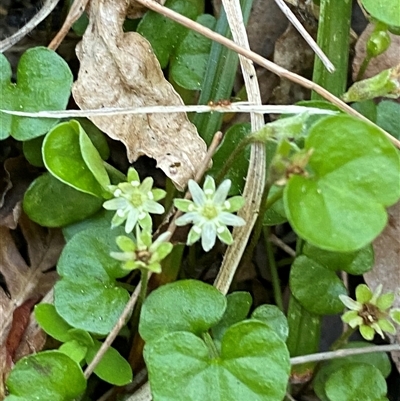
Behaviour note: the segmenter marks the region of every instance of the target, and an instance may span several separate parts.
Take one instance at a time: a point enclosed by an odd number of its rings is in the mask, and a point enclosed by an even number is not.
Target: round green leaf
[[[55,305],[42,303],[35,306],[34,311],[36,320],[42,329],[49,335],[59,341],[64,342],[69,340],[71,336],[67,333],[72,328],[57,312],[54,306]]]
[[[275,331],[284,342],[288,338],[289,330],[288,323],[286,317],[278,307],[274,305],[261,305],[254,310],[251,316],[252,319],[256,319],[261,321],[265,323]]]
[[[80,221],[96,213],[102,207],[103,199],[81,192],[63,183],[49,173],[46,173],[34,180],[24,195],[23,206],[24,210],[30,218],[32,220],[43,226],[50,227],[60,227]]]
[[[211,44],[211,40],[194,31],[190,30],[183,40],[181,41],[175,54],[171,61],[170,70],[170,74],[176,83],[183,88],[190,90],[200,90],[207,65]],[[214,28],[216,20],[212,15],[206,14],[202,14],[195,21],[210,29]]]
[[[92,229],[79,232],[70,240],[64,248],[57,266],[57,270],[61,277],[55,287],[55,306],[61,317],[74,327],[100,334],[108,334],[118,319],[129,299],[129,295],[127,291],[119,286],[115,279],[125,276],[128,272],[121,268],[121,263],[110,256],[110,252],[116,248],[115,238],[123,232],[123,228],[114,230],[106,229],[102,230]]]
[[[207,331],[221,319],[225,311],[227,302],[225,296],[218,291],[215,287],[196,280],[183,280],[168,284],[163,286],[152,292],[146,299],[142,307],[139,328],[139,332],[144,341],[148,342],[155,341],[167,333],[179,331],[189,331],[197,335]]]
[[[48,133],[43,143],[43,158],[46,168],[56,177],[64,183],[80,191],[100,197],[104,193],[98,180],[102,183],[104,182],[106,173],[100,156],[94,146],[88,144],[89,139],[77,121],[71,119],[71,121],[59,124]],[[84,147],[82,150],[82,141]],[[90,146],[90,153],[88,150]],[[80,138],[85,137],[85,139]]]
[[[60,401],[71,400],[83,393],[86,387],[86,381],[79,365],[66,355],[58,351],[45,351],[25,357],[18,361],[8,378],[6,384],[10,393],[16,396],[25,397],[29,400],[48,401]]]
[[[99,363],[94,370],[94,373],[103,380],[114,385],[121,386],[128,384],[132,381],[132,371],[129,364],[120,354],[116,349],[109,347]],[[96,341],[94,346],[88,349],[86,357],[86,361],[88,364],[92,361],[102,344],[98,341]]]
[[[333,359],[323,364],[317,373],[313,381],[313,388],[318,397],[323,401],[330,401],[325,392],[325,384],[332,373],[336,371],[342,366],[348,363],[365,363],[370,364],[377,368],[386,379],[391,371],[391,364],[388,354],[381,352],[375,352],[373,353],[368,353],[350,356],[342,358]],[[363,341],[355,341],[347,344],[343,347],[344,349],[353,348],[358,348],[371,346],[371,344]]]
[[[86,354],[87,354],[87,347],[76,340],[71,340],[59,346],[59,351],[63,353],[78,363],[79,363],[84,359]]]
[[[4,55],[0,53],[0,109],[35,112],[45,110],[56,110],[65,109],[69,100],[73,77],[67,63],[53,51],[43,47],[35,47],[28,50],[22,55],[18,65],[16,85],[11,82],[11,67]],[[0,140],[12,136],[18,140],[29,140],[43,135],[57,123],[58,119],[38,118],[30,118],[10,115],[0,112]]]
[[[395,101],[383,100],[376,107],[376,112],[377,116],[376,119],[376,123],[382,128],[391,134],[398,139],[400,139],[400,133],[398,123],[398,116],[400,113],[400,104]]]
[[[302,306],[310,312],[318,315],[335,314],[342,312],[344,308],[343,303],[339,300],[339,295],[346,295],[347,291],[343,283],[334,272],[325,268],[314,260],[302,255],[295,259],[290,272],[290,288],[293,294]]]
[[[367,401],[381,401],[386,394],[387,390],[386,382],[380,371],[372,365],[360,363],[350,363],[342,366],[330,375],[325,386],[326,395],[330,401],[356,401],[360,400]]]
[[[370,15],[375,18],[391,26],[400,27],[400,2],[397,0],[379,0],[381,1],[373,0],[361,0],[362,4]]]
[[[357,251],[344,253],[327,251],[316,247],[308,243],[306,243],[303,248],[303,254],[314,260],[324,267],[335,271],[342,270],[350,274],[357,275],[361,275],[372,269],[374,261],[374,253],[372,245],[369,245]]]
[[[214,341],[220,343],[221,339],[228,328],[234,324],[243,320],[247,318],[252,302],[252,296],[247,292],[236,292],[229,294],[226,298],[227,302],[227,306],[224,314],[221,320],[212,329],[212,334]]]
[[[286,212],[289,222],[298,234],[312,244],[323,249],[342,252],[354,251],[368,245],[383,229],[388,221],[385,207],[393,204],[399,199],[400,193],[399,179],[400,175],[400,160],[396,150],[378,129],[350,116],[340,115],[324,118],[313,125],[304,146],[312,152],[309,162],[310,173],[308,177],[297,175],[291,177],[285,189],[284,198]]]
[[[44,164],[42,156],[42,151],[41,151],[44,138],[44,136],[43,136],[32,139],[23,142],[23,152],[25,157],[28,161],[28,162],[34,166],[39,167],[44,167]]]
[[[222,340],[221,358],[210,359],[208,349],[203,341],[192,333],[184,332],[167,333],[160,340],[146,344],[144,355],[149,374],[149,378],[154,401],[213,401],[217,400],[232,401],[242,400],[261,401],[281,401],[286,391],[290,369],[289,354],[284,343],[273,330],[263,323],[258,321],[246,321],[235,324],[227,330]]]

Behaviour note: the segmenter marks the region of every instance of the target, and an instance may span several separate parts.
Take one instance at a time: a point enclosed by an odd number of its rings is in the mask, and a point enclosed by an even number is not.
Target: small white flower
[[[150,177],[145,178],[141,184],[137,171],[133,168],[129,168],[127,176],[127,182],[123,182],[117,185],[109,185],[109,191],[113,194],[114,198],[104,202],[103,207],[108,210],[117,210],[111,222],[113,228],[120,225],[126,221],[125,226],[126,233],[131,233],[137,224],[144,229],[151,230],[152,222],[150,214],[162,214],[164,211],[164,207],[156,202],[165,197],[165,191],[158,189],[152,189],[153,183],[153,179]]]
[[[215,244],[217,236],[223,242],[228,245],[232,244],[233,240],[232,235],[226,226],[241,226],[246,223],[242,218],[233,214],[243,206],[245,199],[241,196],[236,196],[226,200],[231,185],[231,181],[227,179],[216,189],[214,179],[207,175],[202,190],[194,180],[189,180],[188,185],[193,201],[182,199],[175,199],[174,204],[176,208],[186,213],[179,217],[176,221],[176,225],[181,226],[189,224],[193,224],[187,239],[187,244],[190,245],[197,241],[201,238],[202,247],[205,251],[209,251]]]

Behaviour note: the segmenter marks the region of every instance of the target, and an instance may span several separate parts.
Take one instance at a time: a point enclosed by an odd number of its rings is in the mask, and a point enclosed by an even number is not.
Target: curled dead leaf
[[[123,33],[122,26],[129,7],[129,0],[123,0],[116,2],[97,0],[91,2],[88,28],[77,48],[77,55],[80,61],[80,68],[78,78],[73,87],[74,99],[81,109],[91,109],[107,107],[132,107],[156,105],[180,105],[184,103],[170,83],[166,80],[148,41],[138,34],[133,32]],[[133,163],[140,155],[146,155],[156,160],[159,168],[174,182],[178,189],[182,190],[189,179],[194,177],[206,154],[206,145],[198,134],[196,129],[184,113],[153,114],[92,117],[92,122],[112,138],[121,141],[126,147],[129,161]]]

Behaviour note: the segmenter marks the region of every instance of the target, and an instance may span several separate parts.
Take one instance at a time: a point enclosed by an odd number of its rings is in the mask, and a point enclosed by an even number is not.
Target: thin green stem
[[[357,329],[357,327],[353,328],[349,327],[345,332],[343,332],[341,336],[331,345],[330,350],[334,351],[339,349],[343,347],[344,345],[348,343],[348,341],[351,336],[351,335],[355,333]]]
[[[145,299],[147,295],[147,291],[149,278],[149,271],[146,269],[141,269],[141,283],[140,290],[133,315],[132,318],[132,325],[133,331],[131,332],[136,332],[138,327],[141,309]]]
[[[270,231],[269,227],[263,227],[263,231],[266,249],[267,251],[268,263],[271,275],[273,290],[275,302],[281,311],[284,311],[283,301],[282,296],[281,287],[278,273],[272,245],[269,239]]]
[[[208,332],[204,332],[206,333],[202,333],[202,336],[203,340],[207,346],[207,347],[209,351],[210,358],[213,359],[219,358],[219,353],[211,336]]]

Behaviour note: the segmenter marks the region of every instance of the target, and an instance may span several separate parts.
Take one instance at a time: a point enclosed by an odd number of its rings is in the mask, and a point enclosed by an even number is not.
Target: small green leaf
[[[32,182],[32,183],[24,195],[23,206],[24,210],[30,218],[32,220],[43,226],[50,227],[60,227],[80,221],[96,213],[102,207],[103,199],[79,191],[63,183],[49,173],[45,173]]]
[[[400,104],[395,101],[383,100],[376,107],[376,114],[377,112],[376,122],[379,126],[391,134],[398,139],[400,139],[400,134],[398,117],[400,114]]]
[[[6,383],[8,390],[12,395],[24,397],[28,400],[49,401],[61,401],[72,400],[82,394],[85,390],[86,386],[86,382],[81,369],[78,364],[66,355],[58,351],[46,351],[30,355],[19,360],[10,374]]]
[[[312,244],[326,250],[345,252],[357,250],[369,244],[385,227],[387,220],[386,207],[392,205],[399,199],[400,193],[399,177],[400,173],[400,161],[396,150],[378,129],[350,116],[341,115],[324,118],[313,125],[305,142],[305,148],[313,151],[309,163],[310,172],[308,177],[295,175],[290,178],[284,192],[285,209],[290,224],[299,235]]]
[[[290,288],[294,296],[302,306],[312,313],[320,315],[333,314],[340,313],[344,308],[343,303],[339,300],[339,295],[346,295],[347,291],[343,283],[334,272],[325,268],[314,260],[302,255],[295,259],[290,274]]]
[[[102,159],[93,145],[82,128],[76,120],[71,121],[59,124],[48,133],[44,141],[42,150],[43,154],[43,159],[47,169],[62,182],[78,190],[95,196],[102,197],[103,191],[100,184],[109,185],[108,176],[102,163]]]
[[[400,27],[400,4],[398,0],[387,0],[383,1],[369,0],[361,0],[362,5],[364,6],[367,11],[372,17],[389,25],[397,27]]]
[[[11,67],[4,55],[0,53],[0,109],[19,111],[27,111],[34,112],[46,110],[56,110],[65,109],[69,100],[73,77],[67,63],[53,51],[43,47],[35,47],[28,50],[22,55],[18,65],[16,85],[11,82]],[[0,140],[11,136],[18,140],[24,141],[44,135],[50,129],[57,124],[58,119],[20,117],[0,112]]]
[[[325,385],[326,395],[330,401],[352,401],[356,400],[371,401],[381,401],[386,394],[387,390],[386,382],[380,371],[375,367],[369,364],[359,363],[349,363],[344,365],[343,365],[330,375]]]
[[[209,56],[211,45],[211,40],[194,31],[190,30],[188,33],[179,45],[177,50],[171,61],[170,70],[170,74],[176,83],[183,88],[190,90],[200,90],[201,88]],[[215,18],[211,15],[207,14],[202,14],[195,21],[213,30],[216,22]]]
[[[281,224],[287,221],[282,195],[278,200],[273,203],[267,210],[265,214],[264,213],[263,225],[270,226]],[[275,185],[273,185],[270,190],[268,195],[268,199],[267,201],[271,199],[274,195],[281,191],[281,196],[283,193],[283,189]]]
[[[103,380],[117,386],[124,386],[132,381],[132,371],[129,364],[120,354],[115,348],[109,347],[99,363],[94,370],[94,373]],[[90,363],[102,345],[100,341],[96,341],[94,346],[88,349],[85,362]]]
[[[378,352],[368,353],[350,356],[342,358],[333,359],[323,364],[317,373],[313,381],[314,390],[321,401],[330,401],[325,392],[325,383],[333,372],[337,371],[340,367],[349,363],[367,363],[377,368],[385,378],[388,377],[391,371],[391,363],[389,357],[386,353]],[[355,341],[347,344],[343,347],[345,349],[367,347],[371,346],[371,344],[363,341]]]
[[[303,254],[314,260],[326,268],[335,271],[341,270],[353,275],[361,275],[372,269],[374,261],[374,253],[372,245],[369,245],[357,251],[344,253],[327,251],[316,247],[308,243],[306,243],[303,248]]]
[[[84,359],[86,354],[87,354],[87,347],[76,340],[71,340],[67,342],[66,342],[59,347],[59,351],[63,353],[69,357],[76,362],[79,363]]]
[[[70,338],[68,331],[72,328],[57,312],[54,306],[55,305],[42,303],[35,306],[34,311],[36,320],[42,329],[49,335],[59,341],[64,342],[68,341]]]
[[[224,314],[221,320],[212,329],[212,336],[215,342],[221,343],[220,342],[227,329],[234,324],[239,322],[247,318],[252,302],[252,296],[247,292],[235,292],[230,294],[226,296],[227,302],[227,306]]]
[[[32,139],[23,142],[23,152],[25,157],[28,161],[28,162],[34,166],[39,167],[44,167],[44,164],[42,156],[42,151],[41,151],[44,138],[44,136],[43,136]]]
[[[139,332],[144,341],[149,342],[155,341],[167,333],[179,331],[189,331],[197,335],[207,331],[221,319],[225,311],[227,302],[225,297],[214,287],[196,280],[183,280],[162,286],[150,294],[146,299],[142,307],[139,328]]]
[[[76,233],[64,248],[57,266],[57,270],[61,277],[55,287],[55,306],[58,313],[73,327],[100,334],[108,334],[118,319],[129,299],[129,295],[127,291],[119,286],[115,279],[123,277],[128,273],[121,268],[120,262],[110,257],[110,252],[116,248],[115,238],[123,233],[123,229],[109,230],[90,229]]]
[[[168,65],[169,58],[174,54],[175,50],[187,34],[189,30],[181,25],[162,15],[152,11],[148,11],[144,16],[138,26],[137,31],[149,41],[163,69]],[[167,0],[165,6],[193,20],[204,11],[204,0]]]
[[[210,359],[208,348],[203,341],[192,333],[184,332],[172,332],[165,335],[157,341],[146,344],[144,354],[149,373],[149,378],[153,396],[155,401],[213,401],[217,400],[232,401],[242,400],[261,401],[281,401],[285,395],[290,369],[289,354],[284,343],[273,330],[263,323],[255,320],[240,322],[229,328],[222,339],[221,358]]]
[[[288,337],[289,331],[288,323],[286,317],[278,307],[274,305],[261,305],[254,310],[251,316],[252,319],[256,319],[261,321],[265,323],[275,331],[283,341],[286,341]]]

